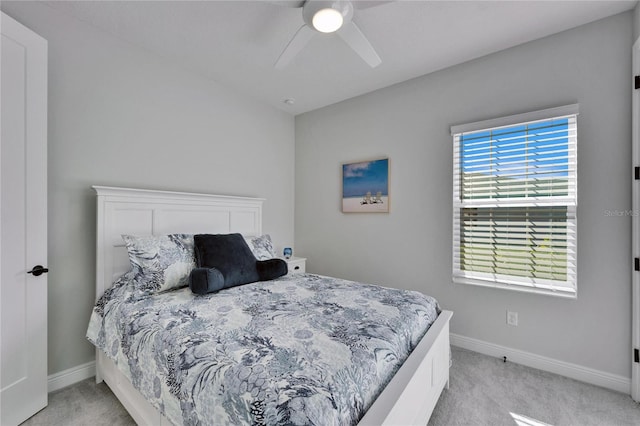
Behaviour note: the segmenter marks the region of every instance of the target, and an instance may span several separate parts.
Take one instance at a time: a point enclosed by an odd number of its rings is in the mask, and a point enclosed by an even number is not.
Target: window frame
[[[579,103],[470,123],[451,126],[451,134],[453,141],[453,183],[452,188],[453,202],[452,217],[453,221],[452,234],[452,282],[457,283],[474,285],[571,298],[577,298],[577,207],[578,203],[577,188],[578,173],[577,160],[577,117],[579,113]],[[567,157],[569,162],[568,189],[566,196],[556,196],[520,198],[512,200],[484,198],[464,199],[461,187],[461,159],[460,136],[466,134],[564,118],[570,119],[569,130],[575,130],[575,133],[568,136],[568,150],[574,152]],[[496,273],[488,273],[477,271],[461,270],[460,254],[462,235],[462,210],[472,208],[491,208],[498,209],[514,207],[542,207],[556,206],[566,206],[567,211],[566,234],[567,245],[566,284],[561,281]]]

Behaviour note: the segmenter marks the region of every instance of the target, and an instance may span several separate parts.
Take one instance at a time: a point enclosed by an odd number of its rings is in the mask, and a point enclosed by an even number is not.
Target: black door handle
[[[31,271],[27,271],[27,273],[32,274],[34,275],[32,276],[39,276],[43,274],[44,273],[48,273],[48,268],[45,268],[41,265],[35,265]]]

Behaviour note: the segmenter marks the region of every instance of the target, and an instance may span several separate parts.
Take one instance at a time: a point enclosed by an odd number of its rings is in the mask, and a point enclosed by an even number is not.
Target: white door
[[[640,349],[640,272],[633,270],[632,275],[632,372],[631,395],[634,400],[640,402],[640,365],[636,359],[638,349]],[[632,187],[632,256],[635,258],[640,258],[640,180],[634,179]],[[640,89],[633,89],[632,102],[632,167],[640,166]],[[640,38],[634,44],[632,53],[633,73],[634,78],[640,75]]]
[[[22,422],[47,405],[47,274],[32,271],[36,265],[47,266],[47,41],[3,13],[1,19],[1,68],[0,95],[1,99],[0,180],[0,417],[0,425],[14,425]]]

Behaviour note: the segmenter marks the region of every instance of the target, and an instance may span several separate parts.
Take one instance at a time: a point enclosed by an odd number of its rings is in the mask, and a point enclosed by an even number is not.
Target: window
[[[576,247],[577,165],[576,161],[578,104],[452,127],[454,150],[453,205],[453,281],[457,282],[572,297],[576,297]]]

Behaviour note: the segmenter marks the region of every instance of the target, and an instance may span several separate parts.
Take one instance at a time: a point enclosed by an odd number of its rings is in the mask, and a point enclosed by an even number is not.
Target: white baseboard
[[[617,375],[554,359],[482,341],[464,336],[451,333],[450,338],[451,345],[488,355],[500,358],[506,356],[508,361],[571,378],[577,380],[606,388],[627,394],[631,394],[631,379],[627,377]]]
[[[96,365],[95,361],[92,361],[48,376],[48,392],[52,392],[74,384],[91,377],[95,376],[96,372]]]

